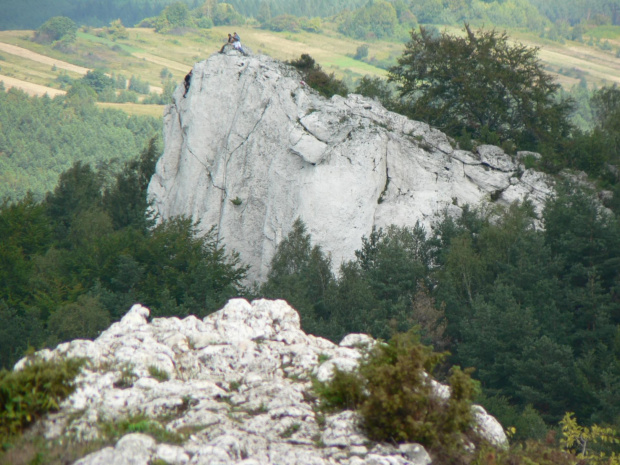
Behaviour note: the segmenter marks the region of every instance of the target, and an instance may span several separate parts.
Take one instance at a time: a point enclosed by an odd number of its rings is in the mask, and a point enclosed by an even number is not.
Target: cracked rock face
[[[278,243],[288,234],[295,219],[302,218],[315,242],[331,255],[335,271],[343,261],[353,259],[364,235],[368,236],[374,227],[385,227],[390,225],[413,226],[418,221],[428,229],[444,209],[456,214],[466,204],[474,205],[490,200],[505,204],[528,197],[538,210],[551,190],[550,183],[543,175],[526,169],[496,146],[480,146],[475,153],[454,149],[445,134],[424,124],[385,110],[379,103],[356,95],[325,99],[304,84],[296,71],[287,65],[264,56],[245,57],[231,52],[215,55],[194,66],[191,87],[185,99],[181,86],[175,91],[173,104],[167,107],[164,122],[165,149],[149,186],[149,197],[156,213],[163,219],[185,214],[200,222],[202,233],[215,226],[227,247],[238,251],[244,263],[251,265],[250,279],[264,280]]]
[[[241,299],[230,300],[223,309],[200,320],[193,316],[185,318],[158,318],[148,322],[149,310],[136,304],[121,321],[114,324],[94,341],[76,340],[38,353],[43,357],[84,357],[90,360],[78,378],[79,388],[61,404],[60,410],[43,421],[47,440],[67,435],[85,440],[99,438],[103,425],[143,416],[178,439],[171,444],[139,432],[125,434],[115,443],[79,460],[77,465],[146,465],[161,461],[173,465],[223,464],[258,465],[429,465],[432,458],[419,444],[388,445],[371,443],[359,427],[356,412],[346,411],[324,416],[316,409],[311,377],[330,379],[334,367],[354,370],[365,349],[376,342],[367,335],[348,335],[338,346],[324,339],[305,334],[300,328],[299,315],[284,301],[257,300],[250,303]],[[500,424],[481,407],[473,406],[477,432],[493,443],[501,446],[508,441]],[[449,396],[449,389],[429,378],[437,396]],[[25,364],[25,359],[16,364],[16,370]]]

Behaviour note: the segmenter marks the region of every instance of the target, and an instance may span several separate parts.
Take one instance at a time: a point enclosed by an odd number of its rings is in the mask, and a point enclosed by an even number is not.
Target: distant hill
[[[36,29],[52,16],[67,16],[80,25],[100,26],[107,25],[111,20],[120,19],[127,26],[133,26],[143,19],[158,15],[166,6],[179,1],[187,4],[189,8],[196,8],[205,4],[205,0],[44,0],[4,0],[0,17],[0,30],[23,29]],[[281,0],[265,2],[242,0],[233,0],[226,2],[234,7],[238,12],[247,17],[258,17],[261,12],[261,5],[265,5],[270,16],[285,14],[310,17],[319,16],[323,17],[335,15],[345,9],[355,9],[366,3],[366,0],[317,0],[312,2],[297,0]],[[210,3],[223,3],[220,1],[213,1]]]

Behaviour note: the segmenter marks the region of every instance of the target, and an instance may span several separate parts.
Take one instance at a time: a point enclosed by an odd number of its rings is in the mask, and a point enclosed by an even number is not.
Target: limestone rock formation
[[[474,153],[456,149],[445,134],[424,124],[385,110],[378,102],[355,95],[325,99],[304,84],[295,68],[264,56],[244,56],[230,52],[216,55],[194,66],[191,88],[185,99],[181,87],[175,91],[173,104],[167,107],[164,119],[165,148],[149,187],[150,200],[160,219],[185,214],[199,221],[203,232],[215,225],[228,248],[238,251],[244,263],[251,265],[250,278],[264,280],[277,245],[289,232],[295,219],[302,218],[315,242],[330,254],[335,270],[344,261],[352,259],[364,235],[368,236],[374,226],[385,227],[391,224],[413,226],[418,221],[428,229],[444,209],[457,213],[464,204],[476,205],[486,200],[506,204],[528,197],[539,208],[551,188],[548,180],[540,173],[528,169],[496,146],[480,146]]]
[[[376,342],[366,335],[348,335],[339,345],[304,333],[300,328],[299,315],[286,302],[260,300],[251,303],[237,298],[229,302],[223,309],[200,320],[195,317],[148,319],[149,310],[136,304],[120,322],[115,323],[94,341],[76,340],[39,353],[43,357],[87,357],[89,361],[79,378],[79,388],[61,404],[61,410],[44,420],[44,428],[47,439],[69,435],[86,440],[100,437],[103,426],[142,416],[141,424],[155,425],[177,439],[170,444],[139,431],[130,432],[111,445],[76,461],[78,465],[121,464],[148,465],[160,460],[172,465],[242,464],[247,465],[337,465],[426,465],[432,462],[424,448],[418,444],[388,445],[371,443],[360,430],[355,412],[347,411],[321,417],[311,394],[311,375],[328,380],[334,366],[349,370],[357,365],[364,347]],[[507,441],[500,424],[480,407],[474,406],[478,432],[499,446]],[[437,395],[449,395],[446,387],[437,384]],[[15,366],[18,370],[24,363],[23,359]]]

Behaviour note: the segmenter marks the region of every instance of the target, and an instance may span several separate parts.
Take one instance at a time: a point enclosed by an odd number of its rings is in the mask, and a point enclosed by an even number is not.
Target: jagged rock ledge
[[[520,161],[526,151],[511,157],[498,147],[483,144],[473,152],[456,149],[454,143],[443,133],[426,124],[386,110],[377,102],[355,94],[326,99],[304,84],[296,69],[266,56],[244,56],[231,52],[215,55],[195,65],[190,90],[185,99],[181,86],[175,91],[173,104],[167,107],[164,118],[164,151],[149,186],[149,195],[153,208],[161,220],[182,214],[193,217],[204,233],[215,225],[228,248],[238,251],[243,262],[251,266],[249,279],[265,280],[276,246],[290,231],[295,220],[301,217],[314,241],[331,255],[334,272],[360,248],[362,236],[369,235],[373,227],[412,226],[418,221],[428,229],[443,211],[458,213],[465,204],[476,205],[486,201],[507,204],[528,197],[539,211],[552,189],[551,180],[541,173],[526,168]]]
[[[193,316],[185,318],[158,318],[148,321],[149,310],[141,305],[134,305],[120,322],[115,323],[94,341],[77,340],[37,353],[43,357],[87,357],[90,361],[79,377],[79,387],[61,406],[61,410],[44,421],[45,437],[49,439],[69,436],[88,441],[99,437],[102,422],[117,421],[140,414],[159,420],[168,432],[185,432],[186,440],[180,445],[160,443],[148,435],[137,433],[124,435],[116,444],[89,455],[75,463],[81,465],[126,464],[147,465],[159,459],[171,465],[212,465],[216,464],[273,465],[428,465],[432,461],[424,448],[416,444],[396,446],[371,443],[358,428],[356,413],[348,411],[327,416],[320,422],[312,400],[307,394],[311,389],[311,375],[323,380],[329,379],[335,366],[344,369],[356,368],[363,347],[376,343],[369,335],[349,334],[339,345],[304,333],[300,328],[299,314],[284,301],[257,300],[250,303],[241,299],[230,300],[223,309],[200,320]],[[483,437],[498,445],[507,443],[501,425],[480,407],[474,406],[478,430]],[[437,393],[447,395],[447,388],[433,381]],[[27,361],[23,358],[14,368],[19,369]]]

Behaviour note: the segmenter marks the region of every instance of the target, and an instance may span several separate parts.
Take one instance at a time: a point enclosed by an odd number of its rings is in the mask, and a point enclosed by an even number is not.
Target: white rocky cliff
[[[424,124],[385,110],[380,104],[357,95],[325,99],[305,85],[292,67],[264,56],[245,57],[233,52],[215,55],[194,66],[191,87],[185,99],[181,87],[176,90],[174,103],[166,108],[164,133],[165,148],[149,187],[149,195],[156,212],[163,218],[184,214],[199,220],[203,232],[216,225],[227,247],[238,251],[244,263],[251,265],[250,278],[264,279],[277,244],[285,237],[298,217],[304,221],[315,242],[331,255],[334,267],[338,268],[343,260],[352,259],[362,237],[370,233],[373,226],[384,227],[393,224],[412,226],[418,221],[428,228],[444,209],[457,211],[465,204],[474,205],[491,200],[506,204],[528,197],[539,207],[550,190],[548,182],[540,173],[529,170],[495,146],[481,146],[473,153],[457,149],[444,134]]]
[[[283,301],[258,300],[251,303],[238,299],[229,302],[223,309],[200,320],[195,317],[149,319],[149,309],[136,304],[120,322],[114,324],[94,341],[76,340],[39,353],[42,357],[86,357],[89,361],[78,378],[78,389],[61,404],[61,410],[42,421],[47,439],[69,436],[85,440],[101,438],[103,425],[118,423],[140,415],[175,437],[175,441],[158,440],[142,432],[127,433],[114,443],[79,460],[78,465],[146,465],[157,463],[188,465],[428,465],[432,461],[426,450],[418,444],[387,445],[370,442],[359,429],[356,414],[350,410],[322,417],[312,394],[311,376],[328,380],[335,365],[344,370],[356,367],[365,347],[376,342],[366,335],[348,335],[339,345],[301,332],[298,313]],[[478,433],[499,446],[507,441],[500,424],[480,407],[474,406]],[[449,395],[446,388],[431,380],[438,396]],[[25,358],[16,365],[17,370],[25,363]]]

